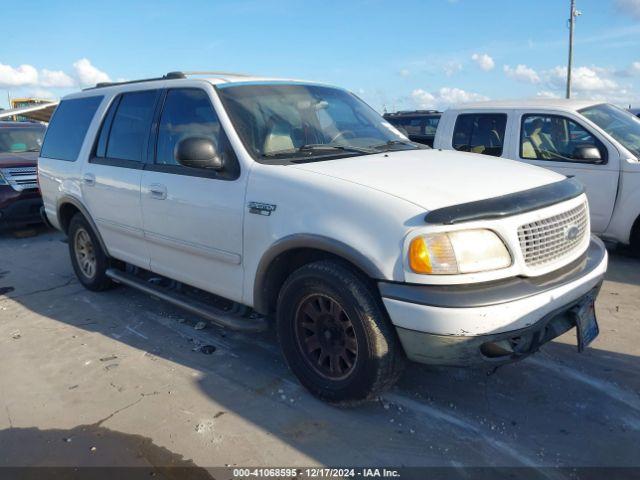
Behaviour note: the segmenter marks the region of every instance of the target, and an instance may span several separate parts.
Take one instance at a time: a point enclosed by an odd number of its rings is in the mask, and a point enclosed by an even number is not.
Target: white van
[[[443,112],[433,145],[436,149],[466,151],[512,159],[547,168],[567,176],[576,178],[585,186],[589,200],[592,231],[607,240],[632,245],[635,252],[640,252],[640,119],[627,111],[607,103],[588,101],[552,99],[467,103]],[[506,182],[515,180],[505,177]]]

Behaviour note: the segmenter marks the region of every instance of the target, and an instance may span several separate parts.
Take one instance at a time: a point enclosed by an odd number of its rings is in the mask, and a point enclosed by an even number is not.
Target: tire
[[[282,350],[289,367],[303,385],[313,394],[323,400],[333,404],[352,405],[374,398],[395,383],[401,374],[404,363],[404,354],[392,325],[379,297],[360,275],[347,265],[336,261],[324,260],[305,265],[291,274],[284,284],[280,292],[277,305],[277,331]]]
[[[638,258],[640,258],[640,216],[635,222],[631,232],[630,245],[632,254]]]
[[[111,279],[106,276],[106,271],[110,264],[110,260],[102,248],[96,234],[88,222],[82,214],[78,213],[71,219],[68,230],[68,243],[71,262],[76,275],[81,284],[90,291],[102,291],[112,287],[114,285]]]

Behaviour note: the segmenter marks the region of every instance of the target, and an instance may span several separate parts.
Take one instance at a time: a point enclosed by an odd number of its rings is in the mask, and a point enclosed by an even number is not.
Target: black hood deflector
[[[576,197],[584,193],[584,186],[572,177],[561,181],[528,190],[513,193],[501,196],[432,210],[425,217],[425,221],[430,224],[443,224],[448,225],[478,220],[495,219],[516,215],[550,206]]]

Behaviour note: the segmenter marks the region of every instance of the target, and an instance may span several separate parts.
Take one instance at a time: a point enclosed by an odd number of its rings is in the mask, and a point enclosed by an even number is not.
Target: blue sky
[[[308,79],[339,85],[356,92],[377,109],[444,108],[449,104],[469,100],[563,95],[567,49],[569,0],[320,0],[217,0],[93,1],[32,0],[7,2],[3,6],[3,31],[0,52],[0,106],[7,107],[7,96],[37,95],[56,98],[96,81],[156,76],[172,70],[219,70]],[[618,104],[640,106],[640,0],[576,0],[582,14],[577,21],[574,71],[576,96],[607,99]]]

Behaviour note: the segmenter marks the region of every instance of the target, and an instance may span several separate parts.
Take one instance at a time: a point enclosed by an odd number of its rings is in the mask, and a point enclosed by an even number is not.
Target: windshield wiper
[[[373,153],[373,149],[369,148],[362,147],[341,145],[327,144],[306,144],[298,148],[299,151],[304,151],[327,150],[336,150],[349,151],[361,153]]]
[[[367,154],[376,152],[370,148],[327,144],[306,144],[294,149],[281,150],[263,154],[262,156],[268,158],[289,155],[294,155],[297,153],[301,153],[321,151],[328,151],[337,150],[347,152],[351,152]]]
[[[407,140],[407,141],[394,140],[390,140],[382,144],[373,145],[369,148],[377,150],[389,150],[393,147],[398,145],[407,146],[418,148],[423,148],[412,142]]]

